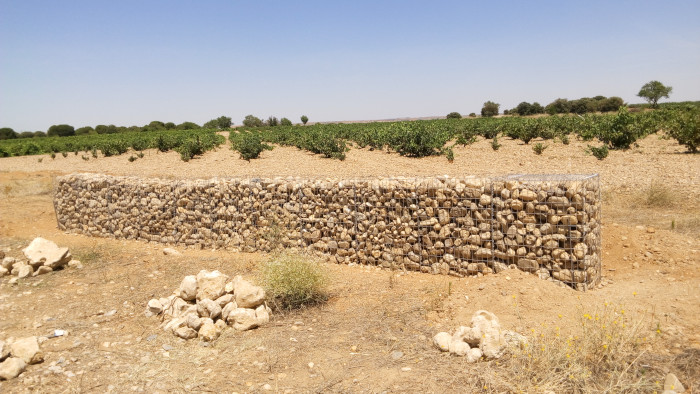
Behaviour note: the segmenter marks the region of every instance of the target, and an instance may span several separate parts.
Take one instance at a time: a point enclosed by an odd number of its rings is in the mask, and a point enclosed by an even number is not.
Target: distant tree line
[[[243,126],[247,128],[266,127],[287,126],[291,126],[293,125],[292,121],[285,117],[279,119],[274,116],[269,116],[267,120],[263,121],[263,120],[251,114],[246,116],[243,121]],[[302,115],[300,119],[305,126],[308,121],[308,117],[306,115]]]
[[[531,104],[528,102],[522,102],[512,109],[503,111],[505,115],[518,115],[523,116],[541,114],[547,113],[551,115],[560,114],[581,114],[599,112],[613,112],[625,105],[623,99],[615,96],[611,97],[600,96],[596,96],[592,98],[585,97],[574,100],[569,100],[565,98],[559,98],[543,107],[542,105],[536,102]]]
[[[101,134],[113,134],[127,132],[147,132],[154,131],[177,130],[216,129],[222,130],[230,128],[232,124],[230,117],[223,116],[209,121],[202,126],[188,121],[178,124],[170,122],[153,121],[146,125],[142,126],[130,126],[130,127],[110,125],[84,126],[77,129],[70,125],[65,124],[53,125],[46,131],[32,131],[16,132],[11,128],[0,128],[0,140],[7,139],[25,138],[50,137],[61,137],[78,135]]]

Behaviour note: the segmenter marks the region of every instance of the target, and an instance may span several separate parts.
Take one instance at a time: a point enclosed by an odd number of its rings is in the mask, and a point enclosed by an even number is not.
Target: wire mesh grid
[[[356,263],[460,276],[492,273],[515,268],[582,290],[598,283],[601,273],[600,242],[600,192],[598,175],[513,175],[495,178],[464,177],[359,179],[348,180],[276,178],[260,179],[159,180],[86,174],[77,174],[59,178],[54,199],[60,229],[96,236],[122,238],[201,247],[234,248],[247,252],[258,251],[268,252],[280,248],[305,248],[339,263]]]

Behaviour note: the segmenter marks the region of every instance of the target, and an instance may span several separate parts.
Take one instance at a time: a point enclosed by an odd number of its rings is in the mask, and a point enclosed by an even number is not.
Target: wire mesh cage
[[[57,178],[54,201],[59,229],[95,236],[134,239],[171,244],[268,252],[280,248],[302,248],[324,255],[334,262],[365,264],[458,276],[488,274],[514,268],[533,273],[542,278],[583,290],[598,283],[601,275],[600,236],[601,205],[598,175],[512,175],[494,178],[463,177],[359,179],[349,180],[281,178],[265,179],[162,180],[87,174],[76,174]]]

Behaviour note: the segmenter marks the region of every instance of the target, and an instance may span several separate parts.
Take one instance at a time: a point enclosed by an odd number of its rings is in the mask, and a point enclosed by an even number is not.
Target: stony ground
[[[345,162],[332,161],[284,147],[265,152],[260,160],[245,163],[225,146],[189,163],[180,162],[175,153],[146,152],[146,156],[130,164],[125,156],[83,161],[80,156],[0,159],[0,246],[9,256],[20,257],[22,249],[37,235],[69,248],[83,262],[83,269],[66,269],[9,285],[7,277],[0,279],[0,338],[49,335],[59,328],[68,334],[43,342],[45,362],[31,366],[17,379],[0,383],[0,392],[383,392],[462,392],[482,388],[465,360],[437,351],[430,342],[433,335],[467,323],[475,310],[486,309],[498,315],[504,328],[524,333],[554,326],[575,333],[583,315],[612,302],[640,321],[652,344],[647,353],[658,360],[658,370],[675,372],[687,387],[698,391],[698,370],[681,360],[700,359],[700,267],[700,156],[686,154],[673,142],[650,136],[629,152],[614,152],[603,162],[584,154],[585,143],[553,144],[539,157],[528,146],[504,139],[502,149],[494,153],[486,140],[456,151],[457,158],[452,165],[443,158],[410,159],[383,152],[353,149]],[[604,192],[603,262],[605,279],[602,288],[583,293],[561,288],[521,272],[509,271],[478,278],[457,278],[376,270],[370,267],[327,265],[332,276],[331,297],[328,304],[292,313],[276,314],[268,325],[249,332],[226,331],[212,346],[202,346],[196,341],[182,341],[158,329],[158,318],[144,316],[146,304],[150,298],[167,296],[183,277],[207,269],[254,278],[265,255],[178,248],[183,256],[164,256],[161,245],[63,234],[57,229],[50,195],[54,175],[80,171],[165,177],[275,176],[478,175],[516,173],[600,173]]]

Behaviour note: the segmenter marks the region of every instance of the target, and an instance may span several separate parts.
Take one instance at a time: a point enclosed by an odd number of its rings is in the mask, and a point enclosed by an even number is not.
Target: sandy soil
[[[268,384],[271,392],[464,392],[479,387],[465,361],[436,351],[430,341],[433,335],[467,323],[474,310],[487,309],[498,315],[504,327],[522,332],[556,326],[564,332],[575,332],[582,316],[611,302],[644,322],[643,329],[658,342],[649,351],[660,360],[659,368],[676,372],[686,386],[698,391],[699,377],[673,360],[700,355],[700,227],[699,223],[700,156],[681,153],[684,148],[652,135],[629,152],[614,152],[603,162],[584,154],[585,143],[553,144],[539,157],[527,146],[504,139],[502,149],[494,153],[486,140],[456,151],[456,161],[450,165],[444,158],[411,159],[392,154],[352,148],[344,162],[333,161],[290,148],[276,148],[248,164],[225,146],[185,164],[173,153],[146,152],[146,156],[130,164],[125,156],[84,160],[79,156],[10,158],[0,159],[0,246],[10,256],[21,257],[21,248],[38,235],[68,247],[85,264],[83,270],[68,269],[9,286],[7,277],[0,280],[0,338],[50,334],[55,329],[67,329],[68,335],[44,342],[45,363],[30,366],[18,379],[0,383],[0,392],[263,392]],[[161,177],[266,176],[342,176],[487,175],[513,173],[600,173],[604,189],[603,251],[604,287],[584,293],[562,288],[512,269],[496,275],[458,279],[417,273],[397,273],[368,267],[327,265],[332,276],[331,299],[325,305],[274,317],[270,325],[243,334],[228,329],[212,346],[202,346],[196,341],[184,342],[158,329],[158,318],[143,316],[148,299],[169,294],[185,275],[208,269],[254,277],[266,255],[180,248],[183,257],[163,256],[162,245],[65,234],[57,230],[51,199],[51,189],[55,175],[76,171]],[[652,182],[669,192],[660,205],[644,204]]]

